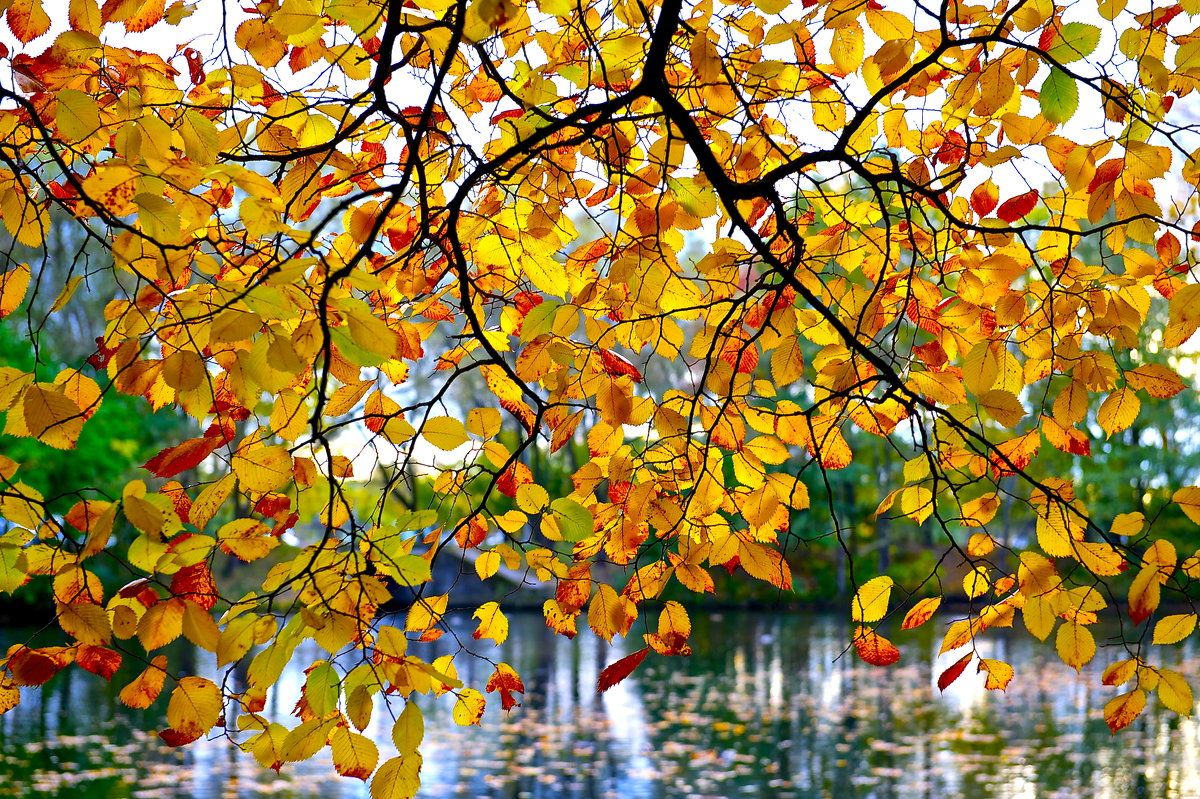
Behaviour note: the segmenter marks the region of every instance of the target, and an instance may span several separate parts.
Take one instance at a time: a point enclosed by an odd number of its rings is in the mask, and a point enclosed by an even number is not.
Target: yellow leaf
[[[315,718],[304,722],[287,733],[282,743],[281,750],[282,759],[286,762],[297,762],[308,760],[328,744],[331,733],[337,726],[337,717],[327,719]]]
[[[1056,640],[1056,648],[1063,662],[1079,671],[1093,658],[1096,652],[1096,646],[1094,638],[1089,630],[1081,624],[1067,621],[1059,627]]]
[[[70,0],[68,14],[69,23],[72,29],[98,36],[103,26],[103,21],[97,0]]]
[[[978,403],[993,419],[1008,429],[1016,427],[1026,414],[1026,410],[1015,395],[1008,391],[1001,389],[991,389],[983,394],[979,399]]]
[[[1173,494],[1172,499],[1194,523],[1200,524],[1200,487],[1194,486],[1188,486],[1179,489]]]
[[[972,557],[979,558],[985,557],[994,551],[996,545],[994,540],[990,534],[983,532],[979,532],[971,535],[967,545],[967,554]]]
[[[59,603],[57,613],[58,622],[63,631],[72,636],[82,644],[102,645],[111,639],[111,629],[108,615],[104,608],[99,605],[85,602],[67,604]]]
[[[1117,515],[1114,520],[1109,532],[1115,535],[1126,536],[1135,536],[1140,534],[1145,524],[1145,516],[1140,512],[1131,512]]]
[[[991,521],[995,516],[1000,506],[999,496],[995,493],[990,493],[981,497],[965,502],[962,506],[961,515],[964,526],[973,527],[981,527]]]
[[[466,425],[469,432],[486,440],[493,438],[499,433],[502,425],[502,418],[499,410],[492,408],[476,408],[468,411]]]
[[[1160,364],[1145,364],[1132,370],[1125,372],[1124,376],[1129,387],[1135,390],[1144,389],[1153,397],[1162,398],[1170,398],[1183,391],[1187,387],[1177,372],[1167,366]]]
[[[406,630],[414,632],[424,632],[438,624],[446,610],[449,599],[448,593],[436,596],[423,598],[415,602],[408,612],[406,622]]]
[[[1136,676],[1139,663],[1137,659],[1127,658],[1109,665],[1102,674],[1102,684],[1110,686],[1124,684]]]
[[[989,570],[985,567],[979,565],[965,575],[962,582],[963,590],[969,598],[976,598],[984,594],[990,589],[991,583],[990,579],[988,575]]]
[[[486,700],[480,692],[471,688],[464,688],[458,693],[458,697],[453,707],[452,714],[454,722],[460,726],[479,725],[486,706]]]
[[[1146,706],[1146,694],[1142,689],[1138,688],[1109,700],[1106,704],[1104,710],[1104,718],[1110,729],[1114,733],[1126,726],[1139,716]]]
[[[1188,637],[1195,631],[1197,624],[1197,615],[1193,613],[1165,616],[1159,619],[1155,624],[1152,643],[1168,645],[1177,643]]]
[[[493,550],[480,553],[476,559],[474,566],[477,574],[481,580],[486,580],[495,575],[499,568],[501,561],[501,555],[497,552]]]
[[[73,449],[82,430],[84,420],[80,408],[59,390],[51,385],[39,383],[31,386],[25,391],[22,406],[24,423],[29,435],[56,449]]]
[[[182,739],[195,740],[206,734],[217,722],[221,714],[222,704],[222,695],[217,685],[210,680],[200,677],[191,676],[182,678],[172,693],[167,710],[167,720],[170,726]]]
[[[902,625],[902,630],[912,629],[925,623],[933,614],[939,608],[942,601],[942,597],[932,597],[921,600],[909,610],[904,619]]]
[[[200,166],[210,166],[216,163],[220,147],[218,131],[213,122],[198,111],[189,108],[179,118],[177,130],[183,141],[185,153],[190,161]]]
[[[421,784],[420,773],[422,762],[421,756],[414,752],[389,759],[379,767],[371,782],[370,791],[370,799],[410,799],[418,793]]]
[[[1049,635],[1056,621],[1057,617],[1050,602],[1038,595],[1027,599],[1022,609],[1022,614],[1026,628],[1038,639],[1044,641]]]
[[[292,479],[293,458],[283,446],[249,446],[239,451],[232,460],[232,467],[240,485],[248,491],[260,494],[269,493],[288,484]]]
[[[30,268],[26,265],[20,264],[0,274],[0,320],[15,311],[22,302],[27,292],[31,277]]]
[[[261,766],[279,771],[284,764],[283,749],[283,743],[288,733],[287,728],[277,723],[270,723],[259,735],[255,736],[247,742],[251,752]]]
[[[1165,707],[1181,715],[1192,715],[1195,703],[1192,690],[1186,678],[1178,672],[1166,668],[1157,670],[1160,679],[1157,689],[1159,699]]]
[[[222,550],[246,562],[250,562],[261,559],[281,543],[278,538],[269,534],[269,529],[259,521],[251,519],[236,519],[225,524],[218,530],[217,539]]]
[[[148,708],[158,697],[164,684],[166,676],[167,656],[159,655],[152,660],[150,665],[122,690],[119,697],[122,703],[129,707],[141,709]]]
[[[1014,676],[1014,671],[1011,665],[1003,661],[994,659],[981,659],[977,667],[977,672],[986,672],[985,689],[992,690],[1005,690]]]
[[[486,638],[494,641],[496,645],[500,645],[507,639],[509,632],[509,623],[507,618],[500,609],[497,602],[489,602],[480,606],[473,614],[473,618],[478,619],[479,623],[472,636],[476,640]]]
[[[852,600],[852,620],[858,622],[875,622],[880,620],[886,615],[889,598],[894,582],[890,577],[885,575],[873,578],[862,585],[858,590]]]
[[[922,485],[908,486],[902,489],[900,496],[901,511],[919,524],[923,523],[934,511],[934,496],[930,489]]]
[[[369,738],[339,725],[333,732],[330,742],[333,763],[337,773],[343,776],[355,777],[366,781],[374,770],[379,758],[379,750],[375,743]]]
[[[1097,413],[1097,421],[1109,437],[1130,427],[1136,419],[1140,411],[1141,403],[1135,392],[1127,388],[1123,388],[1112,392],[1101,405]]]
[[[138,623],[138,637],[147,652],[157,649],[175,640],[183,633],[184,601],[177,598],[159,601],[144,613]]]
[[[391,736],[398,752],[402,755],[410,755],[416,753],[424,737],[424,719],[419,707],[411,700],[406,702],[403,710],[392,727]]]
[[[776,345],[770,360],[772,377],[779,386],[788,385],[797,381],[803,376],[804,368],[804,360],[799,337],[793,334],[785,337]]]
[[[831,49],[831,56],[834,63],[843,74],[849,74],[855,72],[861,65],[864,53],[864,40],[862,28],[856,21],[835,28]]]
[[[82,141],[98,131],[100,126],[99,107],[90,96],[81,91],[69,88],[60,90],[57,95],[58,102],[56,120],[59,131],[65,141],[73,143]]]
[[[468,439],[466,428],[460,420],[450,416],[441,416],[427,419],[421,429],[421,435],[430,443],[444,451],[450,451],[465,443]]]

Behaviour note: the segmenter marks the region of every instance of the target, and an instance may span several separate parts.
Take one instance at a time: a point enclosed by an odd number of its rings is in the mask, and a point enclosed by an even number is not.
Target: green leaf
[[[588,509],[568,497],[561,497],[551,502],[550,507],[553,515],[558,524],[559,530],[563,540],[572,543],[584,540],[592,535],[594,521],[592,515]]]
[[[1042,85],[1039,94],[1039,101],[1042,114],[1048,121],[1060,124],[1064,123],[1071,119],[1078,107],[1078,89],[1075,80],[1059,69],[1052,69],[1050,74]]]
[[[1101,34],[1100,28],[1089,24],[1077,22],[1071,22],[1063,25],[1055,42],[1048,50],[1047,54],[1050,58],[1059,63],[1067,63],[1081,59],[1091,54],[1097,47]]]

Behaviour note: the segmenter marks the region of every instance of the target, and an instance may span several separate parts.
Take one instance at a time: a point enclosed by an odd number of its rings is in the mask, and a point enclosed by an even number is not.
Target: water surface
[[[632,677],[603,695],[594,693],[598,671],[637,645],[609,646],[585,631],[572,641],[550,634],[537,615],[512,614],[509,641],[480,650],[519,669],[528,689],[523,706],[505,714],[493,696],[481,728],[457,728],[450,720],[451,697],[419,700],[427,719],[422,796],[590,799],[745,797],[903,799],[960,795],[983,799],[1053,797],[1200,797],[1200,738],[1195,720],[1160,711],[1154,698],[1143,717],[1114,738],[1099,713],[1116,690],[1099,685],[1099,668],[1078,677],[1023,632],[990,631],[978,654],[1010,661],[1018,673],[1005,694],[985,691],[973,665],[943,694],[936,689],[936,675],[957,658],[935,656],[941,627],[903,634],[901,663],[884,671],[843,652],[849,629],[833,616],[790,612],[695,613],[691,658],[650,657]],[[0,795],[116,799],[135,797],[174,799],[367,797],[364,783],[335,775],[326,749],[311,762],[286,765],[281,774],[260,767],[222,736],[172,751],[153,734],[165,716],[165,699],[146,712],[124,709],[116,699],[124,672],[111,685],[72,666],[39,691],[27,691],[20,706],[0,718]],[[320,654],[300,649],[267,711],[284,721],[299,695],[303,665]],[[378,705],[367,731],[391,757],[389,709]],[[479,685],[491,671],[490,663],[465,657],[459,661],[460,677]],[[1200,657],[1190,648],[1172,666],[1190,677],[1200,674]],[[197,673],[212,677],[201,665],[212,656],[194,652]],[[459,634],[468,641],[474,622],[461,618]],[[4,648],[20,633],[0,632]],[[1098,661],[1116,659],[1102,648]]]

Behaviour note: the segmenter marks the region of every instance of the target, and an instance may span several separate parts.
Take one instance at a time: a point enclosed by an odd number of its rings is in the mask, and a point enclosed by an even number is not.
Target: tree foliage
[[[6,8],[15,86],[0,89],[0,215],[13,243],[0,283],[0,317],[36,341],[40,319],[104,292],[95,350],[77,362],[0,365],[4,433],[59,450],[75,449],[97,409],[121,394],[187,415],[191,431],[165,445],[117,495],[89,485],[29,485],[17,461],[0,455],[0,591],[51,582],[64,645],[15,645],[0,661],[0,707],[73,665],[111,679],[123,663],[134,671],[120,698],[139,708],[167,695],[163,740],[181,746],[220,728],[272,768],[330,749],[339,773],[374,781],[375,796],[411,796],[418,790],[423,723],[414,696],[448,694],[458,724],[476,724],[492,701],[510,709],[525,690],[520,674],[488,654],[508,634],[503,600],[472,605],[477,631],[450,656],[428,657],[456,597],[433,587],[435,567],[450,559],[486,582],[514,572],[526,593],[546,585],[545,622],[561,635],[636,636],[646,645],[602,672],[600,689],[623,679],[647,657],[690,653],[688,611],[663,591],[711,592],[718,567],[790,592],[789,554],[801,539],[847,531],[810,528],[810,486],[829,485],[869,437],[896,461],[874,519],[929,529],[942,560],[916,585],[852,570],[854,651],[882,667],[902,657],[879,623],[924,624],[946,594],[970,601],[942,645],[964,653],[937,681],[943,688],[974,664],[992,689],[1018,678],[1003,661],[976,658],[973,642],[1016,619],[1078,669],[1099,652],[1091,626],[1107,612],[1122,620],[1119,640],[1103,640],[1104,684],[1125,686],[1103,710],[1114,731],[1137,717],[1152,692],[1169,709],[1191,712],[1191,688],[1158,654],[1196,629],[1189,602],[1200,559],[1154,531],[1158,515],[1200,520],[1196,475],[1145,475],[1137,505],[1110,518],[1088,510],[1092,459],[1142,420],[1148,403],[1189,395],[1188,342],[1200,324],[1200,284],[1190,282],[1197,165],[1186,107],[1200,74],[1195,0],[1136,13],[1121,0],[918,4],[843,1],[267,0],[251,7],[136,0],[70,0],[66,27],[42,0],[17,0]],[[290,725],[262,714],[277,678],[306,638],[321,647]],[[182,636],[245,676],[245,687],[185,674],[158,649]],[[52,269],[46,236],[57,217],[85,233],[94,251],[67,271]],[[395,757],[387,761],[363,734],[378,694],[396,695]],[[530,464],[567,455],[571,484],[547,490]],[[1187,432],[1160,422],[1136,441],[1170,451]],[[482,659],[492,673],[482,686],[457,679],[462,659]],[[265,563],[251,591],[237,591],[233,561]],[[98,577],[101,561],[125,570],[123,587]],[[382,612],[403,587],[412,593],[403,613]],[[1017,505],[1033,530],[1000,522]]]

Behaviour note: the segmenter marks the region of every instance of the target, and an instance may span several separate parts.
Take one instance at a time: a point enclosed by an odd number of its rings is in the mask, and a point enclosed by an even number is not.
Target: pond
[[[992,631],[979,654],[1009,661],[1018,673],[1005,694],[985,691],[973,665],[943,694],[936,689],[936,675],[957,658],[936,656],[940,624],[901,637],[902,663],[883,671],[842,652],[849,629],[834,616],[786,611],[693,613],[695,654],[688,658],[649,657],[634,675],[602,696],[594,693],[598,671],[636,646],[610,647],[585,631],[572,641],[549,634],[538,615],[511,613],[511,637],[491,658],[509,662],[520,671],[528,688],[523,706],[505,714],[493,696],[481,728],[456,728],[450,720],[451,701],[420,700],[427,719],[421,796],[592,799],[776,797],[780,799],[926,797],[1200,797],[1200,738],[1195,720],[1160,711],[1154,698],[1143,717],[1112,737],[1099,712],[1116,690],[1099,685],[1099,666],[1079,677],[1023,632]],[[335,775],[326,749],[311,762],[286,765],[281,774],[262,768],[222,737],[172,751],[153,734],[164,717],[165,699],[146,712],[123,709],[116,698],[124,671],[110,684],[72,667],[0,719],[0,796],[207,799],[275,797],[367,797],[365,784]],[[271,712],[283,718],[298,697],[303,675],[297,666],[285,673]],[[389,758],[391,716],[379,706],[367,731]],[[464,657],[459,676],[475,683],[486,679],[491,666]],[[1171,666],[1190,676],[1200,673],[1200,655],[1192,648]],[[0,647],[19,639],[20,631],[0,631]],[[471,619],[457,620],[469,640]]]

